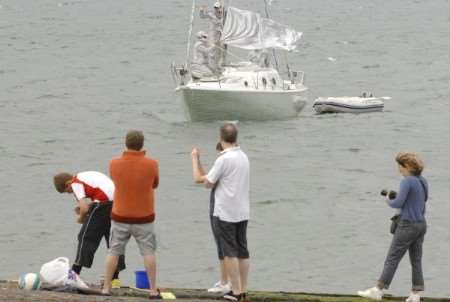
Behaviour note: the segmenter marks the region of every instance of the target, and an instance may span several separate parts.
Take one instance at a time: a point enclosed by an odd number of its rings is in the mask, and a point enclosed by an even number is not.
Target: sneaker
[[[224,295],[223,298],[226,300],[234,302],[237,302],[241,300],[242,296],[241,294],[237,295],[236,295],[231,291],[230,291]]]
[[[383,291],[381,290],[377,287],[373,287],[363,291],[358,291],[357,293],[359,296],[371,299],[377,300],[381,300],[383,296]]]
[[[405,301],[408,302],[420,302],[420,297],[419,293],[417,293],[411,292],[409,296]]]
[[[231,289],[231,288],[230,284],[227,284],[223,285],[219,280],[213,287],[208,289],[208,292],[211,293],[228,293]]]
[[[120,279],[113,279],[111,282],[111,288],[116,289],[120,288],[121,287],[121,283]]]

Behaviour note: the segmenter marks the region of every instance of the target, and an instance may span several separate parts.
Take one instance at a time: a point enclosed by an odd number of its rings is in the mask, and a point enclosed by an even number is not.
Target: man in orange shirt
[[[150,299],[162,299],[156,284],[156,260],[155,256],[156,242],[153,223],[155,218],[154,203],[154,189],[158,187],[159,179],[158,164],[156,160],[145,156],[145,151],[143,150],[144,136],[141,131],[131,130],[126,134],[126,144],[127,150],[123,152],[121,157],[113,159],[110,163],[110,174],[115,186],[114,201],[111,216],[111,240],[109,253],[106,260],[105,282],[102,292],[109,295],[111,290],[110,282],[118,262],[119,256],[124,254],[126,245],[132,235],[135,239],[144,260],[144,264],[150,283]]]

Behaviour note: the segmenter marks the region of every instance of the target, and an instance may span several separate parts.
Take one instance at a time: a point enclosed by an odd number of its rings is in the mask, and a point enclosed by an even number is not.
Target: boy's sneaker
[[[409,296],[405,301],[408,302],[420,302],[420,297],[419,293],[417,293],[411,292]]]
[[[231,289],[231,288],[229,284],[222,284],[220,281],[215,284],[214,285],[213,287],[208,289],[208,292],[213,293],[228,293]]]
[[[117,289],[121,287],[121,283],[120,279],[113,279],[111,282],[111,286],[113,289]]]
[[[232,293],[234,292],[230,291],[224,295],[223,298],[226,300],[233,302],[237,302],[241,300],[242,296],[241,294],[237,295],[236,295]]]
[[[383,296],[383,291],[381,290],[377,287],[373,287],[363,291],[358,291],[357,293],[359,296],[371,299],[377,300],[381,300]]]

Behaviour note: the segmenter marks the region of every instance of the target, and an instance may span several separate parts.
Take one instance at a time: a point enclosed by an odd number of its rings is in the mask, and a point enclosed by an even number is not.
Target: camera
[[[388,192],[386,189],[384,189],[379,193],[383,196],[387,196],[390,199],[395,199],[397,194],[396,192],[392,190]]]

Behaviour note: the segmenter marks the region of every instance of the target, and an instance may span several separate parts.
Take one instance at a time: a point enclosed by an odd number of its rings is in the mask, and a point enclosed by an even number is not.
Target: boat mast
[[[275,49],[272,49],[272,53],[275,63],[276,70],[279,71],[278,61]],[[265,6],[266,17],[269,19],[271,19],[268,8],[268,4],[267,0],[264,0]]]
[[[193,0],[192,3],[192,7],[190,23],[189,27],[187,44],[186,57],[185,65],[186,69],[190,69],[190,55],[191,41],[193,26],[195,11],[196,4],[196,0]]]

